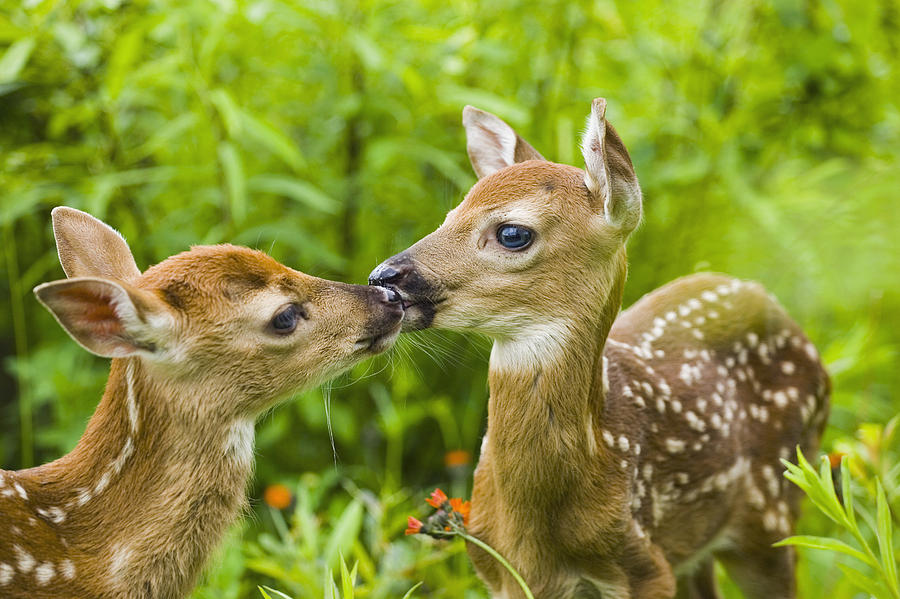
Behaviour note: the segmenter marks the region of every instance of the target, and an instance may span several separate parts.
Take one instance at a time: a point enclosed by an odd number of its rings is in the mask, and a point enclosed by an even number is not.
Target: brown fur
[[[61,260],[72,279],[38,288],[39,295],[80,343],[94,348],[95,336],[118,330],[121,338],[114,351],[128,351],[130,355],[113,359],[104,396],[74,451],[51,463],[19,472],[0,471],[0,596],[12,598],[178,598],[188,594],[212,549],[245,504],[245,488],[253,469],[253,420],[287,393],[321,382],[362,359],[388,347],[398,332],[402,310],[380,290],[325,281],[287,268],[259,251],[227,245],[193,248],[134,276],[129,266],[135,264],[123,240],[97,220],[72,209],[56,209],[54,219]],[[117,306],[103,302],[105,290],[125,289],[146,320],[137,329],[149,329],[150,341],[137,344],[132,330],[117,319]],[[265,327],[274,314],[289,302],[303,306],[307,316],[291,335],[277,336]],[[71,314],[73,302],[89,307]]]
[[[770,544],[792,532],[800,493],[782,480],[779,458],[792,456],[795,445],[814,452],[827,415],[828,379],[814,348],[776,302],[758,285],[711,274],[688,276],[651,293],[617,318],[626,275],[625,239],[640,218],[640,191],[626,150],[608,122],[602,127],[606,103],[595,101],[584,148],[588,174],[574,167],[533,160],[503,166],[503,152],[474,167],[485,174],[437,230],[374,271],[371,280],[398,288],[408,306],[404,328],[436,327],[482,332],[494,338],[489,375],[488,425],[476,474],[469,531],[495,548],[518,569],[538,598],[603,597],[630,598],[716,597],[711,558],[721,559],[749,598],[794,597],[792,551],[772,548]],[[474,545],[468,549],[479,574],[497,598],[522,597],[516,582],[489,556]],[[500,224],[524,225],[536,232],[533,243],[522,251],[501,248],[495,234]],[[480,119],[499,128],[494,138],[467,126],[474,156],[489,156],[493,138],[511,139],[502,122]]]

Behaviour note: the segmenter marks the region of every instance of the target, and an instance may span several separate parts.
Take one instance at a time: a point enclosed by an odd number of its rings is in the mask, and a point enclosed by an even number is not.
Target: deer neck
[[[603,353],[606,339],[621,303],[624,266],[621,274],[600,287],[593,309],[561,322],[540,327],[534,335],[515,340],[497,339],[492,349],[489,373],[490,398],[488,409],[488,424],[483,453],[487,453],[499,492],[510,507],[521,501],[527,512],[534,513],[536,501],[546,509],[571,496],[574,488],[591,484],[585,473],[594,471],[608,457],[597,442],[608,384]]]
[[[153,596],[169,596],[192,584],[209,552],[245,504],[245,489],[252,471],[253,419],[238,420],[212,417],[191,411],[190,406],[202,405],[193,393],[157,384],[137,358],[114,360],[104,396],[75,450],[57,461],[40,468],[42,502],[58,524],[59,536],[70,551],[96,554],[107,565],[110,584],[153,589]],[[97,531],[105,531],[99,543]]]

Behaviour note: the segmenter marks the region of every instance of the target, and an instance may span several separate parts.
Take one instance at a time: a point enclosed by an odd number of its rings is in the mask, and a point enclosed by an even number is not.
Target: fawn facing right
[[[49,464],[16,472],[0,471],[0,598],[178,599],[188,594],[209,553],[245,504],[245,489],[253,468],[254,419],[289,393],[317,385],[363,359],[389,348],[399,333],[402,310],[398,296],[385,290],[324,280],[292,270],[259,251],[228,245],[194,247],[140,273],[125,241],[113,229],[89,215],[67,207],[53,210],[53,223],[60,260],[69,279],[41,285],[34,291],[69,334],[89,351],[113,359],[105,394],[74,451]]]
[[[463,114],[471,162],[480,179],[437,230],[373,270],[369,282],[397,290],[404,300],[404,329],[432,327],[479,332],[494,338],[489,371],[488,424],[475,477],[469,531],[505,555],[540,599],[581,597],[624,598],[717,597],[712,558],[720,560],[748,598],[759,599],[794,597],[794,551],[770,546],[793,531],[801,493],[782,479],[779,459],[792,457],[797,444],[807,453],[815,452],[828,412],[829,380],[816,351],[800,329],[760,285],[713,274],[690,275],[652,292],[618,317],[626,275],[625,241],[641,219],[642,196],[627,150],[605,117],[606,101],[596,99],[583,141],[584,170],[547,161],[498,117],[467,106]],[[480,548],[468,547],[476,569],[497,599],[523,596],[516,582]]]

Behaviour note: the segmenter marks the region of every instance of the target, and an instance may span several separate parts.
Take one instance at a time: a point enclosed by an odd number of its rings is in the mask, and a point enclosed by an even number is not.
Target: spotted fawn
[[[405,307],[404,329],[441,328],[482,333],[493,339],[489,370],[488,422],[474,483],[469,531],[495,548],[517,568],[538,598],[602,597],[615,598],[717,597],[712,562],[719,559],[748,598],[786,598],[795,596],[793,549],[771,547],[772,543],[791,534],[798,516],[799,491],[784,482],[779,459],[816,450],[828,413],[829,380],[815,348],[777,302],[759,284],[713,274],[691,275],[659,288],[619,315],[626,274],[625,241],[641,220],[642,195],[628,152],[606,116],[605,100],[594,100],[582,146],[585,169],[548,162],[500,118],[468,106],[463,113],[468,153],[479,180],[437,230],[374,269],[369,282],[399,291]],[[469,546],[470,557],[495,598],[522,597],[516,581],[480,548]]]

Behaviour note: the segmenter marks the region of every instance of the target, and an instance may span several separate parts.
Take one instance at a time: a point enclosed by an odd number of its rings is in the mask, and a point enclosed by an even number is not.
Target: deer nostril
[[[383,285],[389,283],[395,282],[402,277],[402,273],[391,266],[383,265],[375,269],[369,276],[369,285]]]

